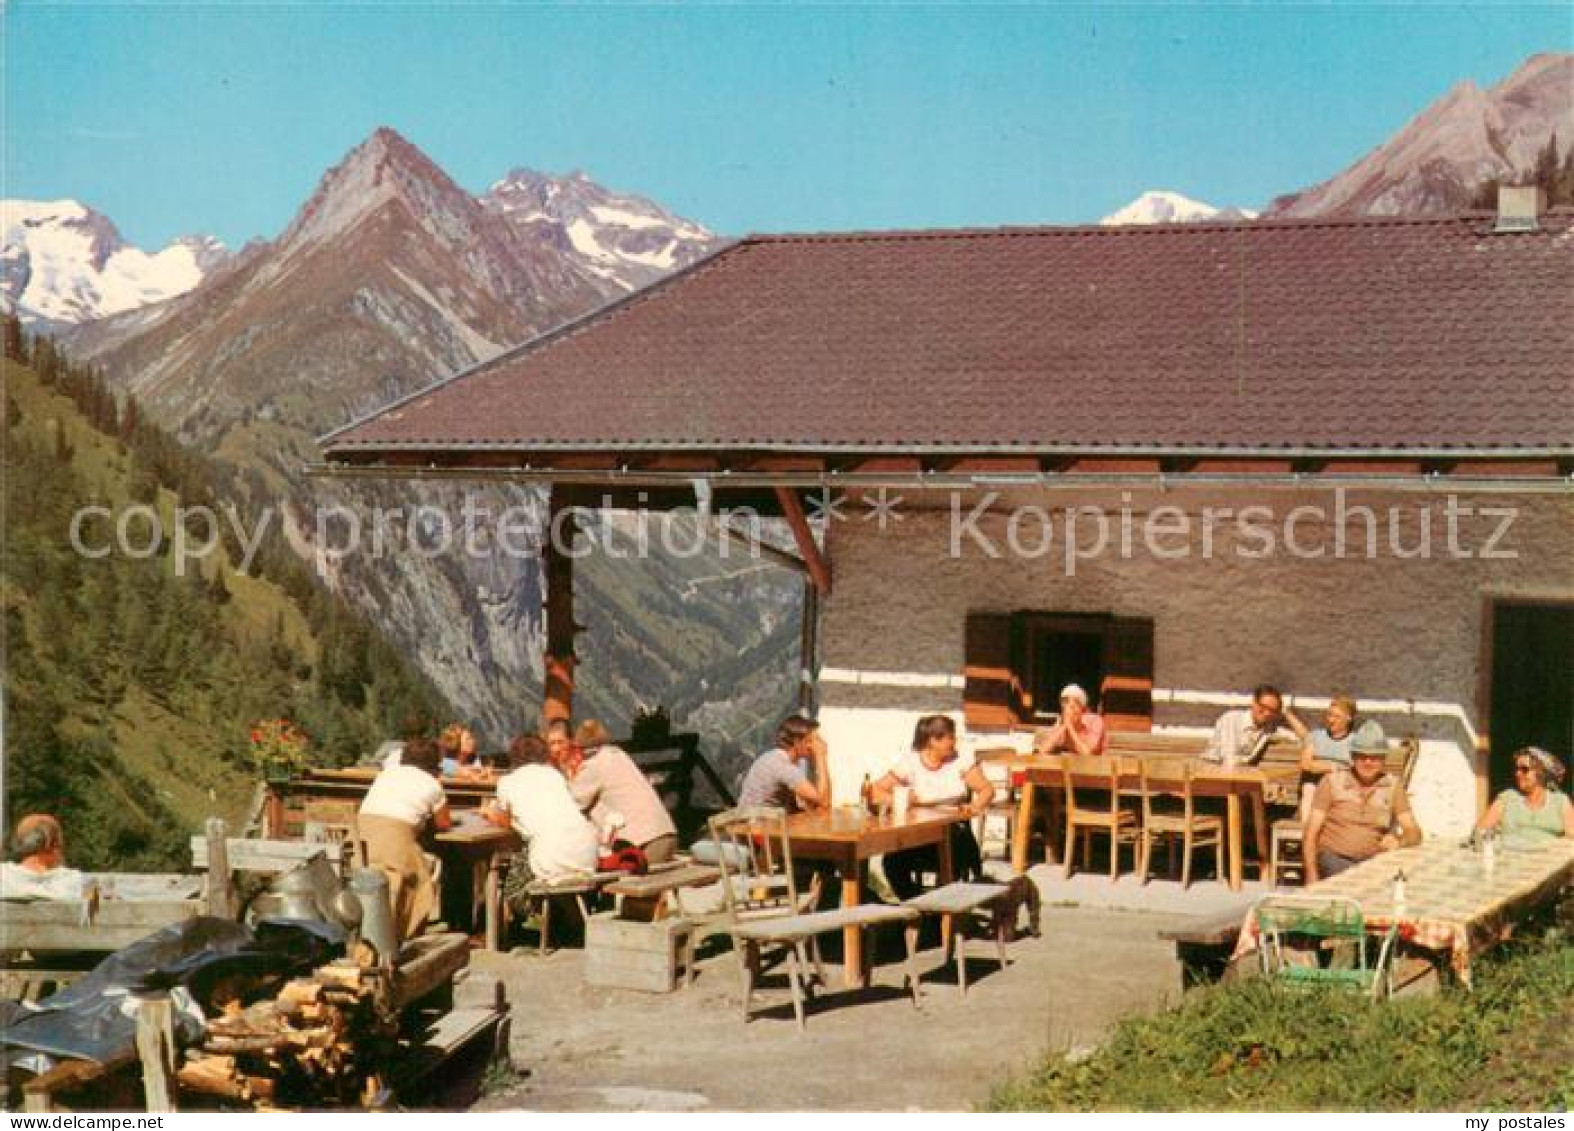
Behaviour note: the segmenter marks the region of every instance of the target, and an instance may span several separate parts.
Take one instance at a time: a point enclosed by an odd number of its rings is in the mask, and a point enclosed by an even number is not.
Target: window
[[[1152,728],[1153,622],[1146,618],[1117,617],[1112,614],[1020,611],[1013,613],[976,613],[968,615],[965,628],[964,715],[970,729],[1003,729],[1040,724],[1058,712],[1058,691],[1069,682],[1086,688],[1095,709],[1102,712],[1113,729],[1146,731]]]

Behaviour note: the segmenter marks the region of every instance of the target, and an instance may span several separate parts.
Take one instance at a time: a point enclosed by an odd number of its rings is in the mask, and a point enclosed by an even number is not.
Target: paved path
[[[1046,1049],[1089,1049],[1127,1012],[1156,1010],[1179,994],[1179,975],[1171,947],[1154,934],[1174,916],[1153,913],[1046,906],[1041,939],[1023,938],[1011,946],[1013,965],[1003,972],[994,966],[992,945],[975,940],[968,998],[958,999],[951,970],[926,975],[923,1011],[898,992],[900,966],[883,965],[875,971],[875,985],[855,1001],[835,988],[815,1004],[805,1034],[795,1028],[784,982],[766,988],[778,1008],[743,1025],[738,1007],[736,966],[729,951],[703,961],[694,987],[665,996],[587,987],[581,977],[581,952],[566,949],[549,956],[476,954],[475,968],[505,977],[514,1010],[512,1054],[516,1065],[529,1073],[521,1087],[487,1097],[476,1110],[965,1110],[986,1100],[993,1085],[1013,1071],[1029,1068]],[[925,972],[939,964],[938,950],[922,955]]]

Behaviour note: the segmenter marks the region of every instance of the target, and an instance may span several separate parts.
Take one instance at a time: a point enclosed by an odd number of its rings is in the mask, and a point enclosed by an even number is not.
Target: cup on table
[[[910,787],[903,785],[896,785],[892,791],[892,808],[894,818],[898,820],[905,819],[911,806],[912,800],[912,791]]]

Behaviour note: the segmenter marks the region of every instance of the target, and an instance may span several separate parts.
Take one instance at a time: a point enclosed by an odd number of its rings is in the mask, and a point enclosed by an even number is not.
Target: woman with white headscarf
[[[1560,788],[1565,778],[1565,768],[1555,756],[1537,747],[1527,747],[1516,751],[1513,757],[1514,786],[1501,792],[1478,823],[1478,831],[1500,830],[1507,846],[1532,847],[1563,837],[1574,837],[1574,803]]]
[[[1035,741],[1035,753],[1066,753],[1088,756],[1104,754],[1106,744],[1106,730],[1103,718],[1090,710],[1087,692],[1075,683],[1066,686],[1060,693],[1061,719],[1055,726],[1039,733]]]

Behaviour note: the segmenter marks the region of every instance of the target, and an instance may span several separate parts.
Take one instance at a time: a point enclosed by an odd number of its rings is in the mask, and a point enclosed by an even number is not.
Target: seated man
[[[1294,714],[1285,710],[1281,691],[1271,685],[1263,684],[1254,689],[1250,707],[1230,710],[1220,716],[1202,756],[1207,761],[1219,762],[1227,767],[1252,764],[1260,759],[1281,727],[1287,728],[1304,744],[1308,738],[1307,728]]]
[[[19,821],[13,834],[12,845],[15,862],[0,862],[0,899],[74,901],[82,898],[84,893],[84,876],[80,871],[65,867],[63,831],[59,821],[49,814],[30,814]]]
[[[1104,754],[1106,745],[1106,729],[1104,719],[1099,715],[1090,711],[1086,691],[1074,682],[1061,690],[1059,698],[1062,718],[1055,726],[1039,733],[1035,741],[1035,753],[1066,753],[1088,756]]]
[[[607,811],[618,824],[616,837],[638,846],[650,864],[667,863],[675,857],[677,846],[677,830],[661,798],[647,777],[626,751],[613,744],[606,728],[595,720],[587,720],[576,730],[574,744],[585,753],[574,772],[567,774],[571,794],[582,811]]]
[[[1351,743],[1351,767],[1333,771],[1322,779],[1313,795],[1303,838],[1307,885],[1343,871],[1382,852],[1419,843],[1423,837],[1402,784],[1384,769],[1388,746],[1382,727],[1370,720],[1362,724]]]
[[[781,808],[790,813],[799,809],[829,808],[831,800],[831,786],[828,768],[828,753],[826,745],[818,732],[819,722],[796,714],[785,719],[778,727],[775,747],[757,758],[744,776],[740,789],[738,803],[741,807],[767,806]],[[812,778],[803,766],[808,762],[813,770]]]

